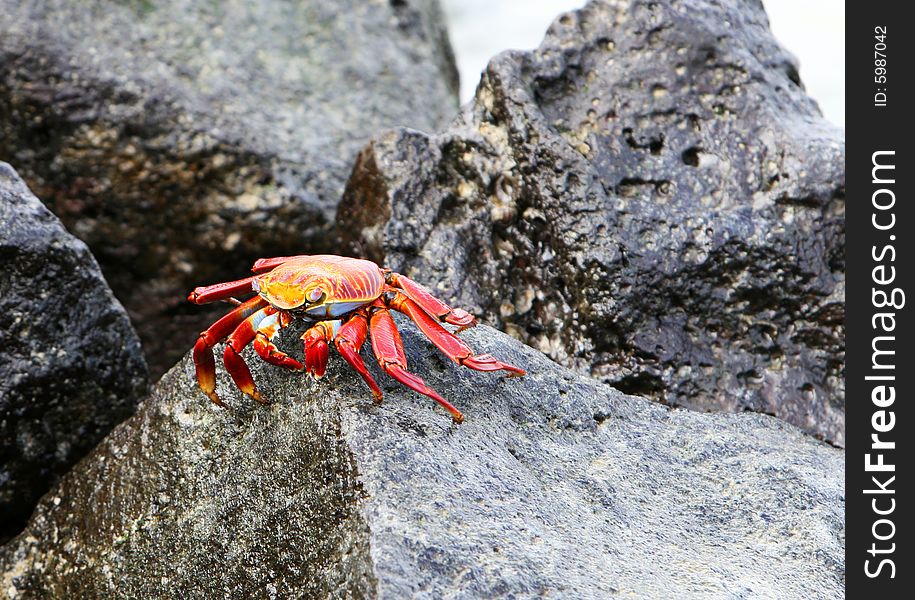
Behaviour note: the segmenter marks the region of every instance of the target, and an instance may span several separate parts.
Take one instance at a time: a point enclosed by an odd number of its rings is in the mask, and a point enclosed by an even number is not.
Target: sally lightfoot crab
[[[506,371],[509,376],[525,375],[522,369],[500,361],[488,354],[475,355],[468,345],[441,324],[446,323],[459,327],[458,331],[476,325],[476,319],[463,309],[450,307],[410,279],[367,260],[330,255],[303,255],[297,256],[258,259],[252,267],[253,277],[194,289],[187,299],[197,305],[225,299],[237,303],[237,307],[200,334],[192,352],[200,389],[217,405],[223,405],[215,390],[215,359],[211,348],[228,338],[223,357],[226,369],[240,390],[259,402],[264,402],[241,355],[243,348],[252,343],[257,354],[266,362],[294,370],[305,370],[316,379],[324,376],[331,342],[371,389],[375,402],[381,402],[382,392],[366,368],[359,351],[369,335],[374,353],[383,371],[410,388],[434,399],[450,412],[455,422],[462,422],[463,415],[417,376],[407,371],[407,363],[400,335],[388,309],[404,313],[446,355],[456,363],[480,371]],[[299,318],[311,325],[302,336],[304,343],[304,364],[280,351],[273,341],[278,332]],[[256,293],[244,302],[236,301],[234,296]]]

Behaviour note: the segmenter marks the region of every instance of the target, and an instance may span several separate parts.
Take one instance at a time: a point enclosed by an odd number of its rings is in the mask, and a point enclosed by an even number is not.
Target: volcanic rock
[[[71,465],[88,452],[113,426],[128,416],[146,391],[147,373],[138,338],[125,311],[112,294],[87,246],[66,231],[57,218],[34,196],[8,163],[0,164],[0,360],[0,542],[21,530],[37,501]]]
[[[382,128],[402,125],[432,130],[456,114],[457,75],[438,0],[367,2],[363,0],[226,0],[115,1],[111,0],[0,0],[0,158],[13,162],[26,181],[73,233],[88,243],[137,326],[154,375],[170,368],[215,314],[184,303],[189,290],[198,285],[242,277],[255,258],[334,249],[328,235],[352,160],[369,136]]]
[[[238,393],[220,367],[217,388],[230,408],[218,409],[196,388],[191,361],[186,357],[159,382],[149,399],[43,499],[26,531],[0,551],[0,589],[17,598],[100,597],[134,598],[519,597],[738,597],[805,598],[840,596],[844,578],[844,454],[779,420],[759,414],[707,414],[672,408],[628,395],[552,363],[540,353],[484,325],[461,334],[475,348],[527,369],[527,377],[510,379],[469,371],[442,358],[411,324],[401,325],[411,368],[466,414],[460,426],[430,399],[407,390],[369,365],[387,395],[378,407],[357,375],[335,354],[326,377],[317,382],[263,363],[249,351],[245,353],[262,393],[276,403],[261,407]]]
[[[670,404],[705,410],[752,411],[776,415],[838,445],[844,444],[845,403],[844,384],[844,134],[825,120],[800,83],[796,60],[775,42],[760,2],[625,0],[617,2],[596,1],[556,19],[536,51],[503,53],[490,61],[473,100],[447,129],[433,135],[401,128],[376,136],[360,155],[338,215],[340,234],[350,252],[371,257],[424,283],[558,361],[626,391]]]

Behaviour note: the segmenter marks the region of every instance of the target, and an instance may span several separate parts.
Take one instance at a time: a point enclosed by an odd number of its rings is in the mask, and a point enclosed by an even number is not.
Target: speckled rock
[[[0,551],[0,592],[19,598],[98,597],[139,598],[400,598],[653,597],[823,598],[841,596],[844,576],[844,453],[768,416],[695,413],[632,397],[559,366],[514,339],[482,325],[462,334],[473,346],[528,369],[528,377],[509,379],[462,369],[440,357],[409,323],[402,326],[411,368],[462,410],[468,419],[459,427],[432,401],[406,390],[373,369],[387,396],[384,405],[374,406],[362,381],[335,355],[326,378],[318,382],[266,365],[248,353],[254,377],[274,405],[258,407],[233,390],[220,367],[217,386],[230,408],[216,409],[196,388],[188,357],[165,376],[135,416],[119,427],[43,499],[26,531]],[[298,339],[291,331],[281,342],[295,353]]]
[[[33,194],[8,164],[0,163],[0,357],[0,542],[22,530],[39,497],[53,485],[59,476],[105,436],[115,424],[127,417],[147,389],[146,370],[138,339],[123,308],[113,296],[86,245],[69,234]]]
[[[138,328],[152,371],[158,375],[174,364],[212,315],[182,303],[193,286],[241,276],[256,257],[334,249],[326,237],[354,157],[370,135],[384,127],[438,128],[457,111],[457,74],[437,0],[374,1],[354,0],[232,0],[214,3],[208,0],[0,0],[0,157],[14,163],[27,182],[73,233],[88,243]]]
[[[504,53],[490,61],[473,101],[449,128],[433,136],[402,128],[376,137],[360,155],[338,216],[342,237],[352,252],[368,255],[451,294],[450,300],[484,314],[487,320],[566,365],[630,392],[671,404],[706,410],[753,411],[774,414],[836,444],[844,445],[844,134],[826,121],[800,84],[796,62],[772,37],[760,2],[626,0],[615,2],[596,1],[556,19],[537,51]]]

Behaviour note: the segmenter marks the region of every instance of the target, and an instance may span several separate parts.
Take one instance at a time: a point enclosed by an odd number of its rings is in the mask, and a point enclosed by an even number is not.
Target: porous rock
[[[35,192],[96,255],[114,291],[128,309],[139,331],[153,373],[159,375],[174,364],[214,313],[185,304],[188,291],[197,285],[243,277],[254,258],[334,249],[327,237],[352,159],[370,135],[382,128],[402,125],[432,130],[456,112],[457,74],[437,0],[378,1],[192,0],[0,0],[0,157],[13,163]]]
[[[0,163],[0,357],[0,542],[21,531],[38,499],[64,471],[90,450],[114,425],[127,417],[146,390],[146,370],[138,338],[122,306],[113,296],[86,244],[74,238],[31,192],[8,164]]]
[[[217,388],[230,408],[217,409],[196,389],[191,361],[187,357],[161,380],[149,399],[43,499],[26,531],[0,551],[0,590],[17,598],[86,597],[145,598],[385,598],[668,597],[819,598],[841,596],[844,576],[844,453],[774,418],[756,414],[707,414],[675,409],[628,395],[554,364],[538,352],[484,325],[462,334],[473,347],[528,369],[527,377],[510,379],[470,371],[443,360],[411,324],[401,325],[411,368],[463,411],[467,421],[457,426],[433,401],[404,389],[370,365],[386,394],[384,405],[374,406],[362,381],[334,354],[326,378],[317,382],[266,364],[246,352],[261,391],[276,403],[260,407],[234,390],[220,367]],[[280,345],[297,341],[291,334]]]
[[[343,240],[353,252],[366,254],[448,293],[448,299],[484,314],[486,320],[559,361],[626,391],[671,404],[707,410],[752,411],[774,414],[836,444],[844,445],[844,134],[826,121],[800,84],[796,61],[773,40],[761,3],[710,0],[596,0],[555,20],[536,51],[503,53],[490,61],[471,104],[451,126],[435,136],[401,128],[376,137],[360,155],[338,216]]]

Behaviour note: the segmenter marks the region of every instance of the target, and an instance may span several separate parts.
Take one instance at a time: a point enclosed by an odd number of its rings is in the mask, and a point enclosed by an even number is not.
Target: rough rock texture
[[[514,339],[482,325],[463,334],[474,347],[529,369],[528,377],[509,380],[460,368],[442,359],[410,324],[402,327],[412,369],[463,410],[468,420],[457,427],[436,404],[375,373],[387,395],[384,405],[374,406],[362,381],[335,355],[326,378],[316,383],[247,355],[261,390],[276,403],[258,407],[233,390],[220,367],[218,387],[231,408],[217,409],[195,388],[192,363],[186,358],[167,374],[134,417],[119,427],[40,504],[26,532],[0,551],[0,590],[17,598],[98,597],[139,598],[455,597],[460,598],[541,597],[605,598],[615,594],[651,598],[692,597],[815,598],[841,596],[844,576],[844,453],[768,416],[694,413],[631,397],[559,366]],[[282,339],[292,353],[299,343],[292,331]]]
[[[67,227],[92,248],[113,288],[137,324],[153,373],[161,373],[174,364],[213,314],[183,304],[188,291],[196,285],[241,277],[255,257],[333,249],[325,236],[332,225],[336,206],[358,150],[378,129],[402,125],[426,129],[438,128],[457,111],[457,74],[437,0],[364,1],[204,0],[0,0],[0,158],[10,161]]]
[[[489,321],[561,362],[627,391],[668,403],[708,410],[749,410],[774,414],[840,445],[844,443],[844,135],[825,121],[799,82],[795,60],[775,43],[759,2],[629,0],[593,3],[557,18],[537,51],[504,53],[490,62],[473,101],[449,128],[436,136],[400,129],[379,136],[361,153],[338,214],[342,237],[353,252],[366,254],[453,295],[449,299],[483,313]]]
[[[146,390],[146,370],[138,339],[123,308],[113,296],[86,245],[73,237],[30,191],[9,165],[0,163],[0,357],[0,542],[21,531],[38,499],[74,463],[131,412]]]

